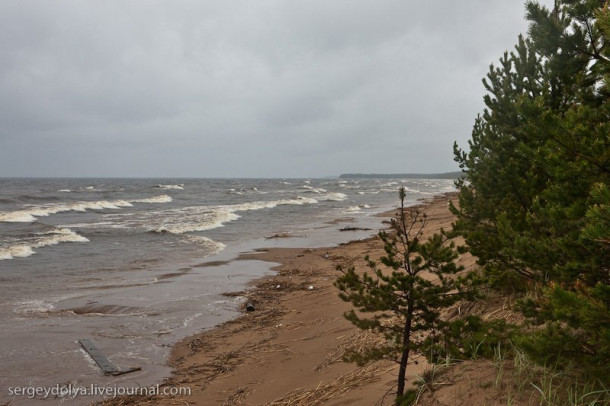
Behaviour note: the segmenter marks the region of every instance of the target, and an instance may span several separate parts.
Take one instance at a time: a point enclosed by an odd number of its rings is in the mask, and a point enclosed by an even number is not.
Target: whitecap
[[[7,247],[0,248],[0,260],[8,260],[16,258],[23,258],[28,257],[36,253],[35,249],[50,246],[57,245],[64,242],[81,242],[79,243],[89,242],[89,239],[86,238],[67,228],[57,228],[53,230],[45,233],[40,233],[34,238],[26,243],[21,242]]]
[[[165,213],[166,217],[164,223],[151,231],[160,233],[185,234],[183,233],[206,231],[221,227],[226,223],[232,221],[237,220],[240,216],[228,209],[218,209],[214,210],[204,207],[193,207],[169,211]]]
[[[160,184],[156,185],[156,189],[157,188],[169,190],[183,190],[184,188],[184,184]]]
[[[319,200],[300,196],[294,199],[290,199],[267,201],[259,201],[236,204],[232,205],[210,206],[194,206],[178,209],[174,209],[153,213],[147,213],[144,221],[150,220],[154,221],[162,216],[164,221],[159,225],[152,227],[151,231],[162,233],[166,232],[174,234],[184,234],[184,233],[205,231],[222,227],[227,223],[236,220],[240,218],[239,212],[252,211],[275,208],[280,205],[297,205],[316,204]]]
[[[218,242],[203,236],[189,235],[190,236],[185,236],[186,240],[205,249],[205,253],[208,257],[216,254],[225,249],[226,245],[220,242]]]
[[[333,192],[335,193],[330,193],[323,195],[319,196],[318,200],[323,201],[343,201],[347,199],[347,195],[337,192]]]
[[[140,203],[169,203],[173,201],[173,200],[170,196],[166,195],[161,195],[155,197],[142,199],[134,200],[133,201],[133,202]]]
[[[8,212],[0,212],[0,222],[35,222],[37,217],[46,217],[57,213],[74,211],[79,212],[84,212],[88,210],[96,210],[113,209],[115,210],[127,207],[133,207],[133,203],[168,203],[172,201],[172,197],[165,195],[155,197],[129,201],[124,200],[106,201],[81,201],[69,203],[56,204],[34,207],[29,207],[25,209]]]
[[[36,221],[36,217],[46,217],[57,213],[73,211],[83,212],[89,209],[117,209],[121,207],[125,207],[132,206],[129,202],[121,201],[110,202],[106,201],[88,202],[84,201],[82,202],[78,202],[63,204],[57,204],[37,207],[33,207],[21,210],[10,212],[0,212],[0,222],[32,222]]]
[[[25,210],[19,210],[21,211],[8,212],[4,212],[0,213],[0,222],[33,222],[37,220],[32,213]],[[48,215],[47,213],[43,215]]]
[[[315,204],[320,203],[318,199],[306,197],[299,196],[295,199],[285,200],[283,204],[300,205],[311,204]]]
[[[357,213],[362,211],[360,206],[350,206],[344,211],[347,213]]]
[[[322,188],[316,188],[308,185],[304,185],[299,187],[300,189],[304,189],[312,193],[320,194],[321,193],[325,193],[328,191]]]
[[[19,244],[19,245],[10,246],[5,248],[0,248],[0,260],[8,260],[16,258],[22,258],[31,256],[35,253],[31,246],[23,245]]]
[[[234,205],[222,206],[219,207],[225,207],[232,211],[244,211],[266,209],[270,208],[274,208],[280,205],[296,205],[315,204],[320,202],[316,199],[305,197],[299,196],[294,199],[286,199],[271,201],[261,201],[238,204]]]
[[[351,190],[359,189],[362,187],[358,185],[342,184],[340,184],[339,186],[344,189]]]
[[[371,207],[370,205],[366,204],[362,204],[357,206],[352,206],[348,207],[345,211],[347,213],[358,213],[362,212],[363,209],[370,209]]]

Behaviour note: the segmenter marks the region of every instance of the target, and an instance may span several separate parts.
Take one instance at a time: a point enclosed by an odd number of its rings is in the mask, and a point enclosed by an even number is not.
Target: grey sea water
[[[9,390],[18,387],[50,387],[58,385],[106,385],[143,386],[159,382],[171,372],[165,364],[172,344],[185,337],[236,316],[241,299],[222,296],[223,292],[241,290],[249,281],[270,272],[271,264],[258,261],[232,261],[241,252],[264,247],[285,246],[302,247],[325,246],[371,235],[380,227],[380,219],[374,215],[397,206],[397,189],[401,184],[407,188],[409,203],[453,190],[453,181],[438,179],[334,179],[0,179],[0,404],[9,402],[13,405],[41,402],[67,404],[83,404],[83,400],[58,399],[34,400],[9,395]],[[119,367],[140,366],[142,371],[118,377],[104,377],[77,343],[80,338],[91,338]],[[338,231],[346,225],[372,228],[372,231],[349,233]],[[230,261],[221,266],[204,266],[217,260]],[[293,238],[267,238],[282,234]]]

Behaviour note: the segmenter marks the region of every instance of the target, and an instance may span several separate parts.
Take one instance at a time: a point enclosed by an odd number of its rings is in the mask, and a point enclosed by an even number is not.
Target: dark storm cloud
[[[483,89],[480,83],[490,64],[515,43],[518,34],[526,29],[521,1],[329,1],[103,1],[50,1],[6,0],[0,3],[0,90],[3,101],[0,111],[0,176],[321,176],[350,171],[367,172],[453,171],[451,147],[454,140],[465,143],[475,116],[482,108]]]

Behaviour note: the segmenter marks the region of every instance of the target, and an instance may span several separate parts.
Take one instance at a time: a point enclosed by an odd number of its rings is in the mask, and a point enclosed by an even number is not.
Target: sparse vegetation
[[[514,310],[522,313],[518,325],[499,318],[486,320],[466,313],[452,319],[441,318],[440,310],[464,298],[474,280],[454,276],[461,270],[453,264],[456,254],[444,232],[420,244],[421,214],[400,212],[390,234],[380,233],[388,254],[380,261],[394,271],[388,273],[369,260],[373,276],[347,269],[337,283],[343,299],[352,302],[358,310],[346,316],[360,328],[377,330],[386,335],[388,346],[351,357],[356,362],[397,353],[401,354],[398,398],[404,394],[404,371],[410,351],[421,351],[434,363],[444,358],[491,358],[497,375],[490,386],[500,390],[511,368],[516,385],[509,385],[509,404],[520,398],[519,391],[533,391],[539,405],[609,405],[610,359],[610,67],[610,3],[606,0],[556,0],[551,10],[533,1],[526,2],[529,35],[520,37],[514,51],[504,53],[497,66],[492,65],[484,82],[486,110],[476,119],[467,150],[454,146],[455,158],[464,174],[457,182],[460,203],[450,206],[457,218],[452,233],[462,236],[481,268],[483,281],[492,290],[516,297]],[[412,390],[403,401],[415,403],[422,393]],[[390,314],[399,318],[401,324],[387,323]],[[429,386],[427,377],[422,377],[420,388]],[[427,273],[435,274],[436,280],[421,276]]]
[[[441,318],[441,311],[461,300],[474,297],[471,288],[474,279],[457,275],[463,268],[456,265],[454,261],[458,255],[454,245],[443,231],[430,237],[424,242],[420,241],[426,217],[416,210],[404,208],[405,188],[399,188],[400,207],[397,217],[392,222],[391,232],[380,231],[379,237],[384,243],[385,256],[380,259],[382,266],[368,257],[365,258],[373,274],[360,273],[353,267],[337,267],[344,274],[335,281],[342,299],[351,303],[359,310],[346,313],[346,318],[361,329],[378,331],[386,338],[385,344],[366,348],[362,351],[348,353],[347,359],[363,365],[369,361],[389,357],[396,357],[400,366],[397,380],[396,405],[412,402],[413,392],[405,392],[405,377],[409,356],[416,351],[436,360],[446,355],[438,352],[438,342],[452,331],[450,323]]]

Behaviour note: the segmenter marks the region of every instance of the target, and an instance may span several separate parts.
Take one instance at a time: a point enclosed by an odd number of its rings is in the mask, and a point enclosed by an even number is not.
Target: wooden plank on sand
[[[101,350],[93,344],[93,342],[88,339],[80,339],[79,342],[83,348],[91,357],[102,370],[105,375],[111,375],[116,376],[135,371],[141,370],[141,367],[133,367],[125,370],[121,370],[112,364]]]

